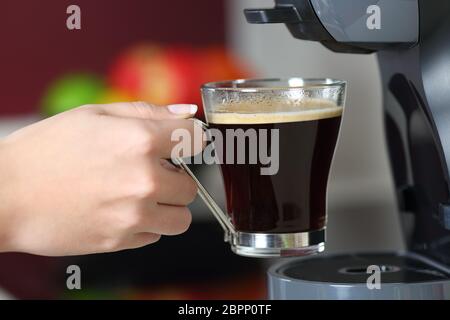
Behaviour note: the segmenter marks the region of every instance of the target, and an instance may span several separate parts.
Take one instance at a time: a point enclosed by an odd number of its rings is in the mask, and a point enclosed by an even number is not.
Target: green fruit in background
[[[95,75],[84,73],[86,74],[69,74],[57,80],[50,85],[42,101],[42,113],[47,116],[51,116],[85,104],[96,103],[105,90],[105,85],[103,79]]]

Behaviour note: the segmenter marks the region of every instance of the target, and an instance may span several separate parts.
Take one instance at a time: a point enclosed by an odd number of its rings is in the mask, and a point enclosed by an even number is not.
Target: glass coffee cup
[[[339,80],[290,78],[286,79],[261,79],[228,81],[205,84],[201,89],[207,124],[205,128],[214,148],[214,156],[221,170],[226,197],[226,213],[221,209],[180,158],[174,160],[188,172],[198,184],[199,194],[225,230],[225,239],[236,254],[253,257],[274,257],[303,256],[322,252],[325,247],[326,207],[326,195],[329,173],[338,139],[346,94],[346,83]]]

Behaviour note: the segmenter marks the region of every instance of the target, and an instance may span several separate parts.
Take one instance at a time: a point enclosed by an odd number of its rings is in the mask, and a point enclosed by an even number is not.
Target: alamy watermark
[[[367,14],[369,14],[369,17],[367,18],[366,25],[369,30],[380,30],[381,28],[381,9],[379,5],[370,5],[367,9]]]
[[[81,8],[77,5],[70,5],[69,7],[68,5],[66,12],[68,15],[66,22],[66,26],[68,30],[81,30]]]
[[[381,270],[380,266],[376,265],[371,265],[367,267],[366,273],[371,275],[367,278],[366,285],[369,290],[380,290],[381,288]]]
[[[278,173],[279,167],[279,129],[255,129],[251,128],[246,130],[240,129],[226,129],[225,133],[220,130],[212,128],[207,130],[205,135],[201,129],[194,131],[194,135],[192,138],[190,130],[180,128],[173,131],[171,137],[172,142],[179,142],[173,147],[171,155],[172,159],[182,158],[186,155],[192,154],[192,150],[199,150],[200,146],[194,144],[207,143],[203,153],[199,156],[184,159],[185,164],[233,164],[260,165],[260,175],[274,175]]]
[[[81,268],[77,265],[71,265],[67,267],[66,272],[69,275],[66,280],[66,285],[67,289],[72,290],[81,290]]]

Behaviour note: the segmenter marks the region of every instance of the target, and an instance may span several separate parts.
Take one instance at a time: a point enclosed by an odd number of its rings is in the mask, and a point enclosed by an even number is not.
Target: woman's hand
[[[161,235],[177,235],[187,230],[191,222],[191,214],[186,206],[195,199],[197,187],[188,175],[165,160],[170,158],[173,145],[171,134],[174,129],[184,128],[192,133],[192,137],[202,138],[201,134],[193,134],[193,130],[202,130],[191,120],[187,119],[195,114],[197,107],[192,105],[177,105],[166,107],[158,107],[139,102],[84,106],[42,121],[16,132],[0,142],[0,251],[13,251],[52,256],[85,254],[116,251],[144,246],[158,241]],[[202,143],[193,143],[193,154],[200,152]]]

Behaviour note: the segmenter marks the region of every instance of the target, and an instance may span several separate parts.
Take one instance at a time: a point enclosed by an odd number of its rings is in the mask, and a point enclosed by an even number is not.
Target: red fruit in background
[[[185,99],[184,101],[177,101],[181,103],[192,103],[201,104],[201,98],[199,94],[199,84],[202,81],[198,63],[198,56],[197,51],[192,48],[182,47],[169,47],[164,50],[164,58],[172,73],[173,89],[177,91],[177,94]]]
[[[115,88],[132,96],[139,97],[142,91],[143,73],[148,63],[154,60],[155,57],[159,55],[159,48],[152,45],[139,45],[128,50],[116,58],[110,69],[109,76],[109,83],[113,89]]]
[[[133,101],[137,100],[134,97],[123,91],[118,90],[115,88],[110,88],[106,87],[104,91],[100,93],[98,98],[95,102],[95,103],[100,104],[107,104],[121,102]]]
[[[110,85],[118,90],[138,99],[159,105],[164,105],[176,103],[195,103],[199,105],[198,117],[203,118],[203,112],[200,91],[200,86],[206,82],[240,78],[246,77],[249,73],[222,47],[212,47],[205,49],[197,49],[187,46],[169,46],[163,47],[150,44],[143,44],[130,49],[117,58],[110,69],[109,78]]]
[[[192,102],[188,100],[194,86],[189,80],[189,78],[195,77],[196,65],[196,54],[194,50],[188,47],[160,47],[153,45],[144,44],[132,48],[117,58],[110,70],[109,77],[109,81],[112,87],[115,87],[131,95],[155,104],[186,103]]]
[[[128,57],[124,55],[118,58],[110,74],[110,81],[111,85],[122,90],[130,94],[136,95],[138,92],[138,71],[139,69],[137,61],[133,57]]]
[[[221,46],[213,46],[204,49],[199,52],[200,58],[200,63],[199,68],[203,82],[209,82],[225,80],[232,80],[251,77],[250,68],[244,64],[241,60],[234,56],[225,48]]]

